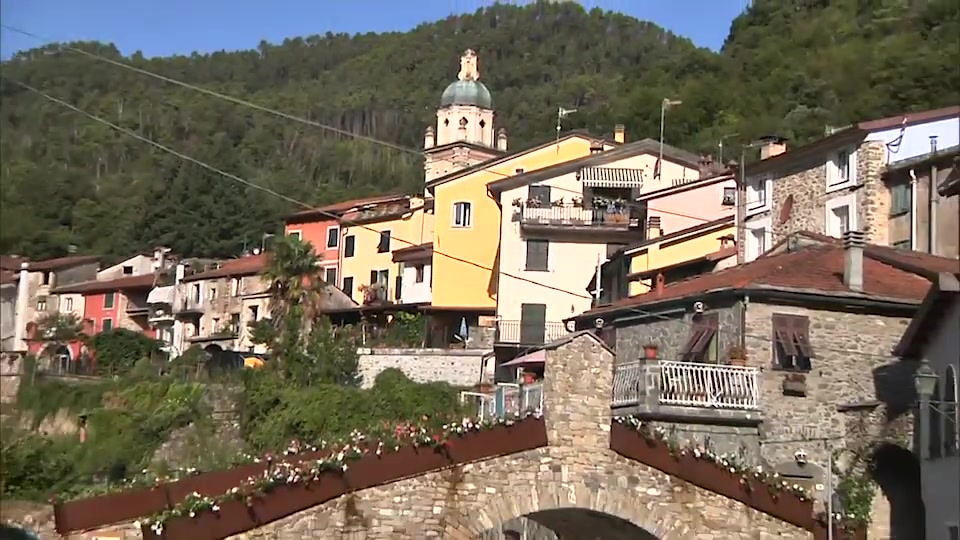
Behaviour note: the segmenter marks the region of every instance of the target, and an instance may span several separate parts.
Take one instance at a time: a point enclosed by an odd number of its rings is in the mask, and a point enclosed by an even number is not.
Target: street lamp
[[[915,390],[922,403],[929,402],[935,391],[938,380],[938,375],[932,368],[927,360],[923,360],[920,364],[914,375]]]
[[[665,118],[666,110],[673,106],[682,105],[682,100],[673,100],[669,98],[664,98],[661,102],[660,123],[660,134],[658,158],[657,163],[657,167],[655,171],[655,177],[660,178],[663,165],[662,163],[663,155],[664,138]]]

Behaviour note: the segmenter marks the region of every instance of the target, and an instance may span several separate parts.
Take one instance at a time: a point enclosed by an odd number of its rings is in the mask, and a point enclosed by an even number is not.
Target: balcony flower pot
[[[790,396],[803,397],[807,395],[806,376],[802,374],[793,373],[785,376],[782,383],[782,391],[783,395]]]
[[[648,344],[643,347],[644,355],[644,359],[649,360],[656,360],[658,357],[658,345]]]

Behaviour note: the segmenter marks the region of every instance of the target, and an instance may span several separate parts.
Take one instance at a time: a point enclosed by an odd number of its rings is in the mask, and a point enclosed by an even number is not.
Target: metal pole
[[[746,253],[747,234],[745,228],[746,193],[745,168],[745,146],[741,146],[741,152],[738,177],[736,183],[738,198],[737,203],[735,232],[737,240],[737,264],[741,265],[745,263]]]
[[[658,160],[657,164],[659,168],[657,172],[659,177],[662,177],[662,172],[663,164],[662,160],[663,156],[664,132],[665,122],[665,109],[666,111],[667,97],[661,103],[660,129]]]
[[[833,540],[834,521],[833,512],[833,475],[832,470],[833,462],[832,447],[829,441],[825,440],[824,442],[827,453],[827,476],[826,480],[827,500],[827,509],[828,521],[827,540]]]

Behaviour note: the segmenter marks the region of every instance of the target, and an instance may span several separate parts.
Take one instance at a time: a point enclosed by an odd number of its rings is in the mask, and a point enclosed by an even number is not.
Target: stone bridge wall
[[[545,410],[549,447],[457,467],[357,492],[235,537],[239,539],[320,539],[409,540],[431,538],[470,540],[508,520],[526,515],[558,532],[562,538],[593,538],[602,533],[606,540],[638,540],[638,530],[624,526],[626,522],[641,527],[661,540],[786,538],[809,539],[810,533],[779,521],[739,503],[704,490],[617,455],[609,447],[613,354],[591,336],[581,335],[569,343],[547,353],[548,375],[545,384]],[[609,529],[600,529],[615,520],[566,512],[550,512],[559,509],[591,510],[626,520]]]

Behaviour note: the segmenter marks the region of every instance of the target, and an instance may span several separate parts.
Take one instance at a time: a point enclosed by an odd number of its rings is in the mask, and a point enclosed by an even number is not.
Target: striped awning
[[[578,171],[577,176],[585,186],[596,187],[627,188],[638,188],[642,186],[643,182],[643,171],[639,169],[625,168],[601,167],[588,167]]]

